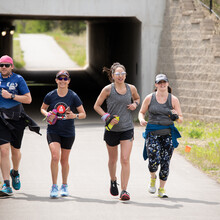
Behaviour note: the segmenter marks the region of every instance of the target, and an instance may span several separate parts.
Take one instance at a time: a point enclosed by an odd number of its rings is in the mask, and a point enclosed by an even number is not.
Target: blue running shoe
[[[0,197],[9,196],[13,195],[12,188],[11,187],[7,187],[5,183],[2,187],[2,189],[0,191]]]
[[[69,195],[68,190],[68,185],[66,184],[62,184],[61,188],[60,189],[60,195],[63,197],[65,197]]]
[[[57,198],[58,196],[58,186],[55,184],[53,184],[52,187],[50,194],[50,197],[53,198]]]
[[[21,186],[20,180],[20,176],[18,173],[18,175],[14,177],[12,173],[13,170],[11,170],[10,173],[10,175],[12,179],[12,185],[15,190],[19,190]]]

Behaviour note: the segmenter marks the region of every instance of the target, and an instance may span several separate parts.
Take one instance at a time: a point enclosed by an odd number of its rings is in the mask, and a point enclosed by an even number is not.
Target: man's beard
[[[5,78],[9,78],[11,74],[11,72],[7,72],[6,74],[2,74],[2,77]]]

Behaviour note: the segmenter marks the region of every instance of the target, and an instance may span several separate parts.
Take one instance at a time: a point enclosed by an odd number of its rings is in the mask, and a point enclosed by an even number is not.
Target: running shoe
[[[149,192],[153,194],[156,192],[156,186],[155,188],[156,182],[156,176],[155,179],[151,178],[150,184],[148,189],[148,193]]]
[[[50,197],[53,198],[57,198],[58,196],[58,191],[59,193],[58,187],[55,183],[54,185],[53,183],[52,188],[50,193]]]
[[[127,191],[123,190],[122,191],[120,195],[120,200],[125,200],[123,201],[127,200],[130,200],[130,195]]]
[[[111,181],[110,192],[112,196],[116,196],[119,195],[117,184],[118,186],[118,184],[116,180],[115,181]]]
[[[62,184],[61,188],[60,189],[60,195],[63,197],[65,197],[69,195],[68,190],[68,185],[66,184]]]
[[[165,189],[163,188],[159,188],[158,191],[158,197],[163,198],[168,198],[168,197],[165,192]]]
[[[0,191],[0,197],[9,196],[13,195],[12,188],[11,187],[7,187],[6,184],[3,184],[2,189]]]
[[[12,179],[12,185],[15,190],[19,190],[21,186],[20,179],[20,175],[18,174],[17,176],[13,176],[12,171],[14,170],[11,170],[10,173],[10,175]]]

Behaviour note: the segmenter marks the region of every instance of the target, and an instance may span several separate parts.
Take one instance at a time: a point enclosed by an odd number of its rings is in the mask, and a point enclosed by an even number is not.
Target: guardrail
[[[201,5],[206,8],[211,12],[209,13],[213,13],[217,18],[218,19],[220,20],[220,16],[214,11],[213,11],[212,7],[213,9],[213,0],[209,0],[209,6],[208,6],[204,3],[202,1],[198,0]]]

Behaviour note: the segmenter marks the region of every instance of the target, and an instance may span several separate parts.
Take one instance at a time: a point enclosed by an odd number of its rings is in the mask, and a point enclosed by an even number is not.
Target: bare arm
[[[84,109],[83,105],[80,105],[80,106],[76,108],[78,112],[78,114],[73,113],[70,109],[68,110],[66,110],[66,119],[74,119],[76,118],[81,119],[85,119],[86,117],[86,113]]]
[[[172,95],[172,104],[173,108],[172,113],[174,114],[176,114],[180,117],[176,120],[178,123],[182,123],[183,121],[183,117],[180,105],[180,103],[177,97],[176,97]]]
[[[29,104],[32,102],[32,98],[30,93],[30,92],[23,95],[19,95],[15,94],[15,98],[14,96],[13,100],[20,102],[20,103]],[[7,90],[3,89],[2,90],[2,97],[6,99],[11,99],[12,93],[9,93]]]
[[[138,106],[140,103],[140,97],[137,90],[135,86],[131,85],[129,85],[131,90],[133,101],[134,102],[128,105],[128,109],[133,110],[135,110]]]
[[[47,112],[47,110],[49,106],[50,105],[47,105],[44,103],[43,102],[40,110],[43,116],[44,115],[46,118],[49,112]]]
[[[106,98],[109,96],[111,88],[111,85],[107,85],[109,86],[104,87],[101,92],[96,101],[94,105],[94,110],[101,116],[102,116],[106,113],[105,112],[102,108],[103,107],[101,107]]]
[[[151,94],[147,96],[146,97],[143,102],[140,110],[138,116],[139,121],[141,126],[145,126],[147,125],[147,121],[145,119],[146,112],[148,111],[148,108],[151,100],[152,94]]]

